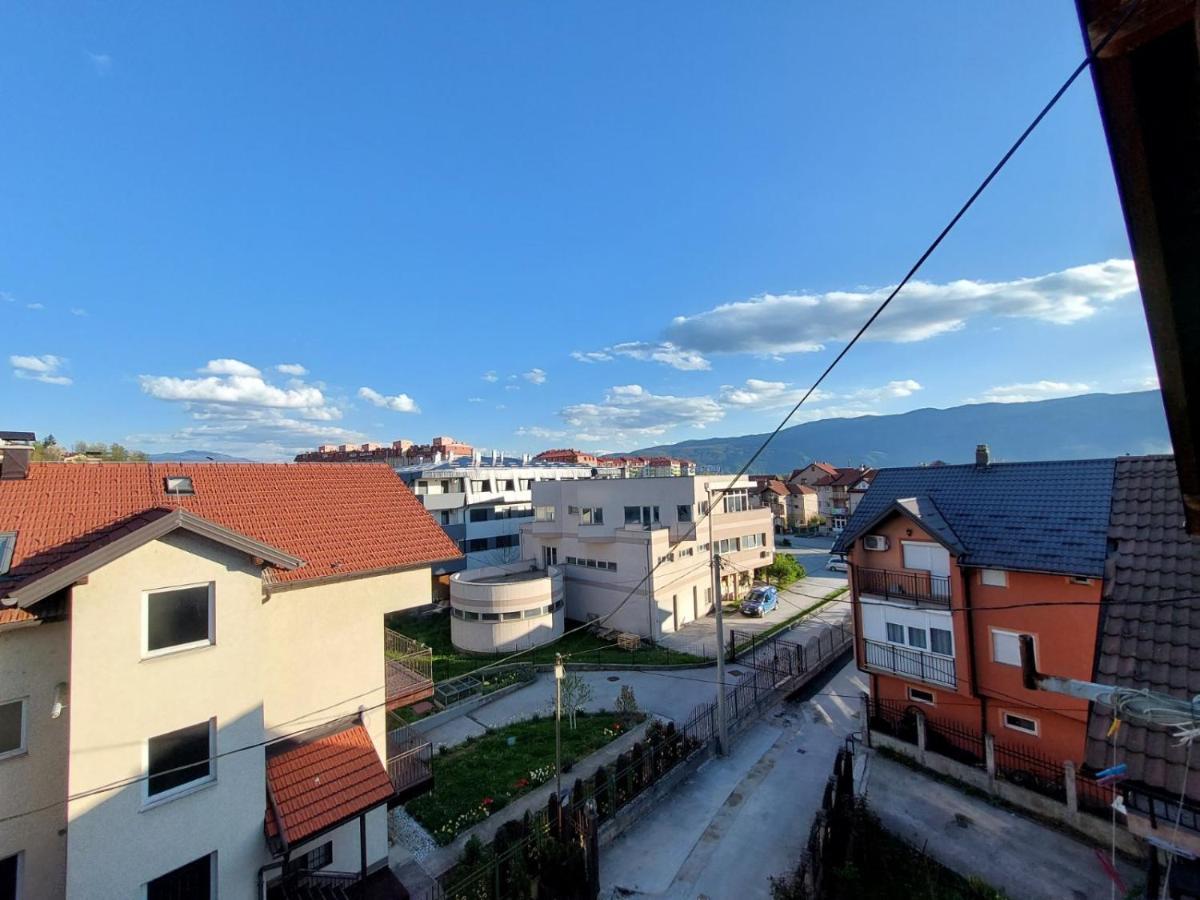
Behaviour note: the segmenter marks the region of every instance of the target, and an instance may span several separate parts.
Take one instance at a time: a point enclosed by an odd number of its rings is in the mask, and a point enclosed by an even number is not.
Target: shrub
[[[639,713],[639,706],[633,688],[627,684],[622,686],[616,704],[616,711],[627,724]]]

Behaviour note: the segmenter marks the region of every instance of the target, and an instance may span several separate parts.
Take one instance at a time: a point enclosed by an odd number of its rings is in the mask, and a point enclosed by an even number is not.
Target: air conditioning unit
[[[765,558],[769,556],[771,551],[763,550],[761,551],[760,552],[760,558]]]
[[[866,535],[863,539],[864,549],[871,551],[885,551],[889,548],[888,538],[883,535]]]

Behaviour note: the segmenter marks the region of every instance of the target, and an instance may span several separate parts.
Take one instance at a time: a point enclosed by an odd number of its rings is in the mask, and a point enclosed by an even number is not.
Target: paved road
[[[730,757],[710,760],[661,805],[601,853],[602,898],[640,896],[686,900],[693,898],[764,900],[770,897],[768,876],[790,873],[797,863],[837,751],[848,734],[859,730],[857,696],[866,685],[851,661],[807,703],[783,703],[774,714],[750,726],[734,744]]]

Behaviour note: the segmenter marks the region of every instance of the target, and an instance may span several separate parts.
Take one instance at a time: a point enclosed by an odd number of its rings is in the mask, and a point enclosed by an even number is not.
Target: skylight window
[[[0,576],[5,575],[9,571],[14,551],[17,533],[15,532],[0,533]]]
[[[165,493],[175,495],[194,495],[195,492],[191,476],[167,476],[165,479]]]

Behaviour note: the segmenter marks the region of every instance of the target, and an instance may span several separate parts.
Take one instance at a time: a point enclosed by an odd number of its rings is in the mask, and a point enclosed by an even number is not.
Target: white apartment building
[[[713,606],[711,571],[713,543],[722,558],[722,594],[740,592],[752,582],[755,570],[770,564],[774,558],[772,511],[751,505],[752,480],[727,476],[686,476],[658,478],[539,482],[532,487],[535,518],[521,527],[521,556],[543,567],[559,566],[565,575],[566,618],[583,622],[606,617],[606,626],[653,640],[711,612]],[[713,496],[726,487],[731,490],[719,500],[712,516],[710,541],[709,521],[699,522]]]
[[[531,461],[528,456],[521,458],[506,457],[498,453],[486,457],[478,451],[471,456],[408,466],[396,466],[395,470],[447,534],[459,547],[465,558],[435,568],[435,574],[441,575],[467,569],[508,564],[520,559],[520,525],[533,517],[532,486],[540,482],[593,478],[597,470],[592,466]]]
[[[384,614],[429,603],[432,564],[458,552],[386,465],[144,464],[29,464],[24,449],[5,446],[0,459],[0,897],[33,900],[108,898],[243,900],[283,895],[302,876],[335,897],[362,881],[389,887],[387,807],[427,786],[428,766],[388,745]]]

